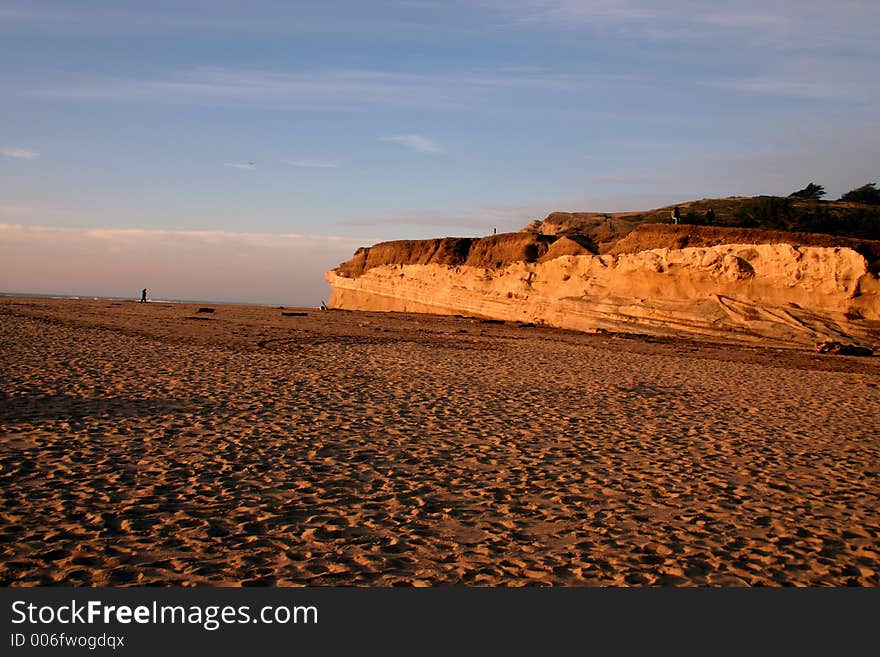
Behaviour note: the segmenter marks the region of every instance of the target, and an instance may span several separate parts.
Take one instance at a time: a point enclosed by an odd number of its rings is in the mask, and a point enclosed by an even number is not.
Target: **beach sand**
[[[0,298],[0,583],[7,585],[466,585],[470,586],[573,585],[880,585],[880,359],[614,334],[584,334],[468,318],[214,305],[215,313],[197,313],[198,304]]]

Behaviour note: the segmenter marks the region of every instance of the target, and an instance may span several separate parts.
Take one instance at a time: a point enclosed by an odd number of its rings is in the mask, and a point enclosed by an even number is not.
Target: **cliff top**
[[[694,226],[712,225],[720,227],[806,233],[815,233],[880,241],[880,206],[838,201],[819,201],[788,197],[756,196],[697,200],[678,203],[682,224]],[[590,237],[599,253],[611,252],[616,242],[638,227],[648,224],[671,223],[671,213],[675,204],[647,211],[611,213],[583,212],[553,212],[544,219],[534,221],[524,228],[523,232],[557,235],[577,235]],[[705,216],[710,207],[715,216],[710,223]]]
[[[849,247],[863,255],[875,273],[880,269],[880,207],[848,202],[829,202],[790,198],[761,196],[695,200],[678,204],[682,223],[671,225],[672,206],[641,212],[604,213],[586,212],[553,212],[544,219],[534,221],[519,232],[477,238],[449,237],[426,240],[405,240],[385,242],[358,249],[353,258],[334,270],[340,276],[355,278],[372,268],[385,265],[432,264],[489,268],[502,267],[516,261],[535,262],[567,255],[612,254],[632,253],[657,248],[683,248],[687,246],[710,246],[726,243],[760,244],[767,243],[787,243],[804,246]],[[707,225],[706,213],[710,207],[716,213],[711,225]]]

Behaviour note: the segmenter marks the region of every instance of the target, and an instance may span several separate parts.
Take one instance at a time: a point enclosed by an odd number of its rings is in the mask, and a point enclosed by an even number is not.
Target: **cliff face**
[[[434,265],[482,267],[490,268],[502,266],[517,261],[534,262],[548,253],[552,244],[558,240],[554,237],[525,233],[510,233],[480,238],[458,238],[450,237],[428,240],[405,240],[385,242],[358,249],[353,258],[334,270],[341,276],[356,277],[375,267],[390,265]],[[587,249],[581,248],[581,253],[590,253]]]
[[[730,241],[742,235],[730,229],[654,225],[619,241],[611,253],[597,254],[577,240],[522,233],[471,240],[466,246],[435,240],[419,243],[388,243],[360,251],[353,260],[326,274],[333,290],[329,306],[342,309],[471,315],[582,330],[600,329],[668,335],[685,333],[748,341],[757,340],[809,345],[821,340],[853,341],[877,348],[880,337],[880,281],[871,270],[879,244],[824,236],[800,236],[785,243],[765,232],[766,240]],[[658,243],[673,245],[649,248]]]
[[[750,228],[732,228],[685,225],[647,224],[636,228],[610,246],[606,251],[611,254],[635,253],[646,250],[659,248],[678,249],[686,247],[707,247],[733,243],[754,244],[789,244],[797,246],[828,247],[845,247],[851,249],[864,256],[869,266],[875,269],[880,265],[880,241],[839,236],[826,234],[793,232]]]

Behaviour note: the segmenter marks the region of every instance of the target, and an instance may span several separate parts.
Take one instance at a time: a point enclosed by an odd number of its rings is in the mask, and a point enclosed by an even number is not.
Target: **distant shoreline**
[[[141,302],[138,296],[127,297],[115,296],[82,294],[78,295],[72,294],[58,294],[19,292],[8,292],[0,292],[0,298],[16,298],[20,299],[27,298],[63,300],[98,301],[122,301]],[[265,303],[250,301],[230,301],[210,299],[163,299],[148,299],[148,303],[205,304],[269,307],[302,308],[318,308],[320,305],[309,305],[284,303]]]

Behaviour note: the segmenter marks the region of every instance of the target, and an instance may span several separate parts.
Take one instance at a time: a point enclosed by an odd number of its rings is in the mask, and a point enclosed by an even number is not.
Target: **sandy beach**
[[[795,350],[604,333],[586,334],[470,318],[260,307],[182,304],[1,298],[0,308],[0,584],[9,585],[533,586],[636,585],[697,586],[880,585],[880,359],[825,355]]]

